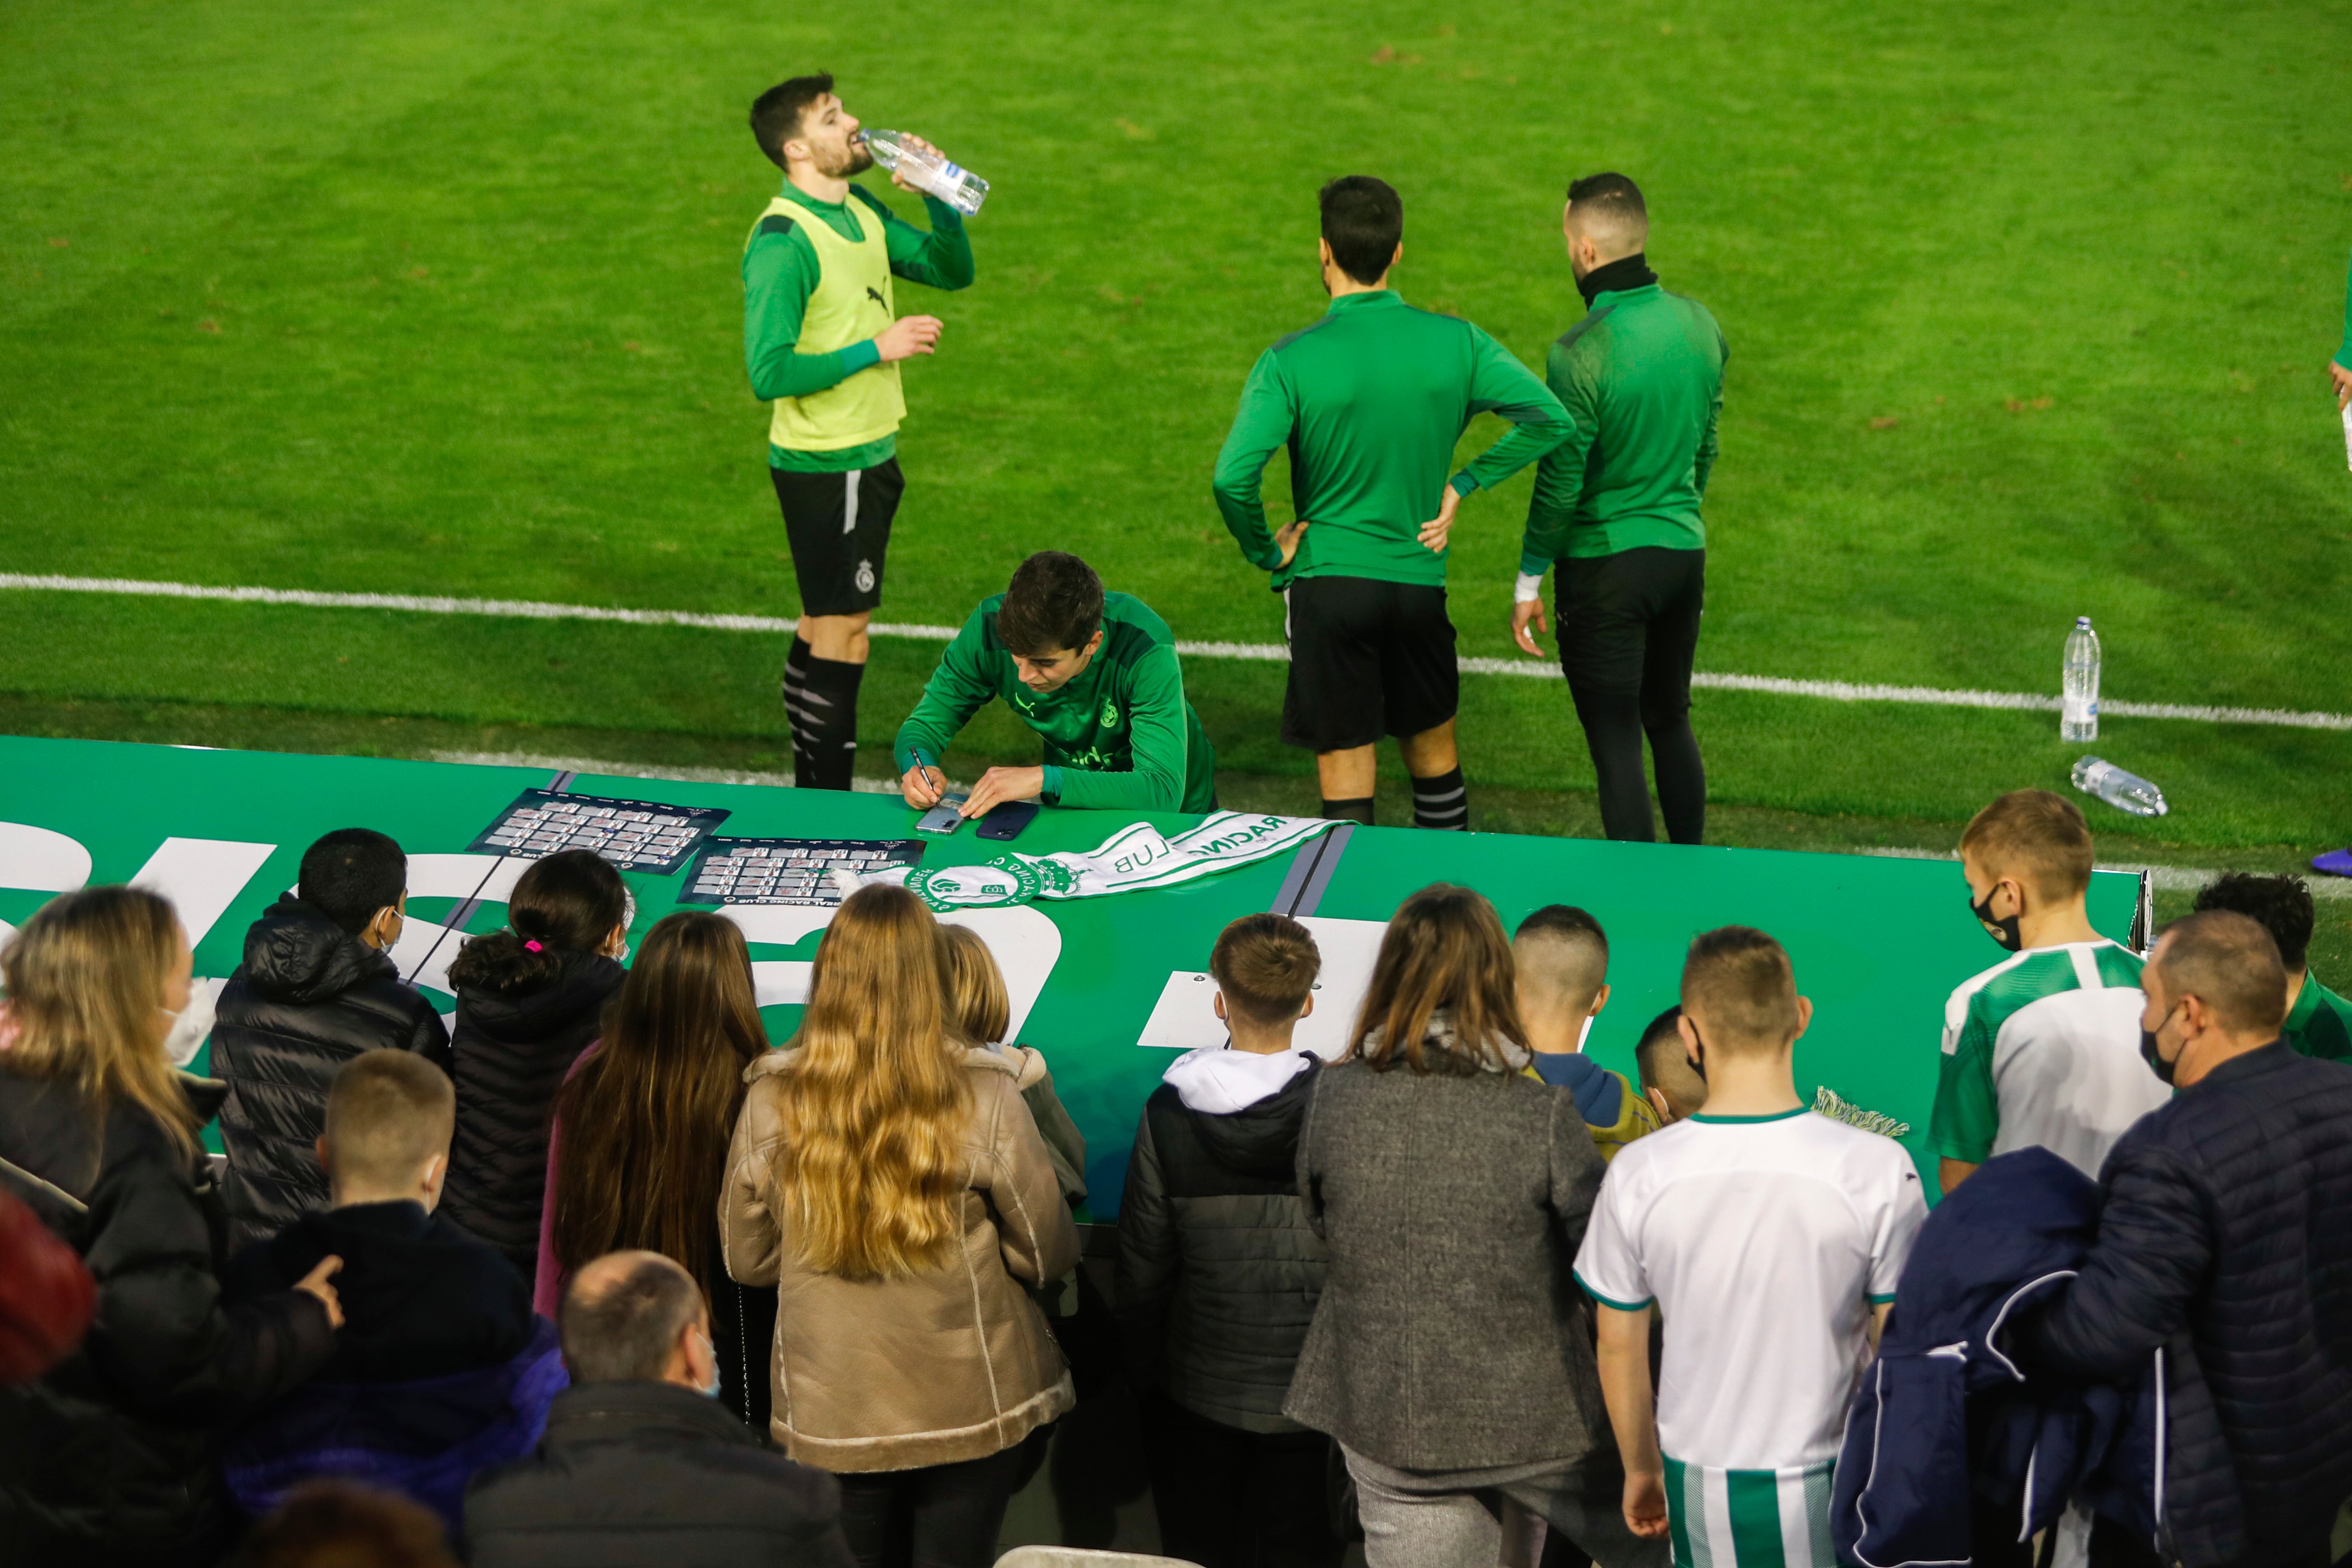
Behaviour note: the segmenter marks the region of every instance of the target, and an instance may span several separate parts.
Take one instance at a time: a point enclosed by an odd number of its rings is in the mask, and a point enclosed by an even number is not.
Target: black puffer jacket
[[[541,1442],[533,1455],[476,1477],[467,1499],[466,1531],[469,1563],[481,1568],[737,1568],[758,1563],[785,1568],[855,1568],[840,1522],[840,1488],[835,1478],[774,1452],[720,1405],[682,1387],[649,1381],[574,1386],[555,1397]]]
[[[449,1065],[447,1031],[427,1000],[399,980],[392,962],[295,897],[274,903],[248,931],[244,959],[221,993],[212,1038],[212,1071],[230,1087],[220,1126],[230,1168],[224,1194],[236,1249],[266,1239],[306,1212],[327,1206],[329,1187],[315,1158],[329,1088],[342,1063],[369,1050],[386,1047],[418,1051],[446,1070]]]
[[[100,1122],[73,1090],[0,1071],[0,1179],[81,1254],[98,1285],[98,1315],[83,1343],[36,1383],[0,1390],[0,1561],[11,1564],[209,1564],[216,1557],[227,1521],[215,1458],[221,1429],[306,1380],[329,1359],[334,1342],[324,1307],[310,1296],[286,1290],[224,1309],[216,1283],[225,1226],[219,1203],[200,1161],[185,1159],[144,1110],[118,1105]],[[220,1100],[220,1084],[189,1079],[191,1102],[206,1116]]]
[[[1175,1083],[1163,1083],[1148,1100],[1140,1120],[1119,1214],[1118,1306],[1130,1379],[1139,1390],[1158,1386],[1188,1410],[1229,1426],[1258,1432],[1298,1432],[1280,1410],[1324,1281],[1324,1245],[1309,1226],[1296,1177],[1297,1142],[1316,1071],[1297,1071],[1279,1090],[1230,1112],[1192,1110]]]
[[[2352,1489],[2352,1066],[2304,1058],[2276,1043],[2226,1062],[2136,1123],[2113,1148],[2103,1169],[2098,1237],[2076,1277],[2020,1336],[2027,1356],[2046,1371],[2104,1381],[2136,1375],[2157,1349],[2165,1350],[2168,1415],[2161,1495],[2174,1552],[2189,1568],[2235,1562],[2285,1562],[2317,1556],[2326,1546],[2337,1508]]]
[[[527,1280],[534,1279],[547,1170],[549,1131],[555,1095],[574,1060],[596,1038],[603,1010],[626,974],[620,963],[594,953],[564,953],[562,970],[553,983],[517,996],[467,987],[460,989],[451,1051],[457,1095],[457,1127],[441,1211],[474,1236],[501,1249]]]

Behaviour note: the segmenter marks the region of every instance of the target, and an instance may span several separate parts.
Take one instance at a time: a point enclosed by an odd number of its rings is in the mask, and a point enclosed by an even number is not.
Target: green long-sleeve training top
[[[1569,413],[1574,433],[1544,457],[1538,468],[1523,542],[1520,572],[1540,576],[1556,558],[1594,557],[1645,546],[1694,550],[1706,546],[1701,504],[1717,451],[1717,428],[1727,347],[1718,324],[1703,305],[1652,284],[1595,296],[1585,317],[1558,341],[1548,356],[1547,382]]]
[[[2352,371],[2352,273],[2347,273],[2347,294],[2344,341],[2334,358],[2334,363]]]
[[[1338,575],[1433,585],[1444,584],[1445,556],[1419,543],[1419,530],[1437,514],[1455,443],[1473,416],[1492,410],[1517,426],[1449,481],[1459,494],[1494,486],[1568,438],[1570,426],[1559,402],[1537,377],[1487,334],[1468,321],[1409,307],[1391,289],[1339,296],[1320,321],[1277,342],[1255,362],[1216,466],[1213,488],[1219,509],[1247,561],[1272,573],[1276,589],[1302,577]],[[1291,566],[1284,568],[1262,504],[1262,472],[1275,450],[1288,446],[1295,517],[1310,521]]]
[[[1085,668],[1055,691],[1037,693],[1021,682],[1012,656],[997,637],[996,617],[1003,595],[983,600],[950,643],[914,711],[901,726],[895,742],[896,766],[901,776],[919,761],[936,765],[957,733],[991,700],[1003,700],[1043,742],[1045,799],[1072,807],[1200,812],[1214,809],[1214,756],[1196,713],[1185,698],[1173,633],[1156,614],[1130,595],[1105,595],[1102,645]]]
[[[820,264],[814,244],[795,227],[758,233],[745,248],[740,265],[744,291],[744,351],[752,394],[761,401],[803,396],[826,389],[879,361],[878,346],[871,338],[828,353],[804,354],[796,352],[806,306],[820,277]],[[922,198],[932,226],[929,233],[894,216],[882,201],[860,185],[851,184],[846,201],[826,204],[785,180],[782,193],[849,241],[862,238],[861,220],[881,223],[892,274],[910,281],[951,291],[967,288],[976,277],[972,251],[961,216],[952,205],[927,195]],[[895,452],[895,436],[857,447],[828,452],[795,451],[770,445],[772,467],[845,472],[887,462]]]

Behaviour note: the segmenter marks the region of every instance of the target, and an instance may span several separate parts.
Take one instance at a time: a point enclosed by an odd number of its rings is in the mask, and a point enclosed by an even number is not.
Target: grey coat
[[[1460,1471],[1552,1461],[1570,1464],[1612,1441],[1597,1375],[1592,1318],[1570,1274],[1604,1167],[1571,1094],[1511,1071],[1418,1077],[1401,1062],[1384,1073],[1350,1060],[1315,1074],[1297,1165],[1310,1225],[1327,1240],[1327,1279],[1283,1412],[1381,1463],[1402,1470]]]

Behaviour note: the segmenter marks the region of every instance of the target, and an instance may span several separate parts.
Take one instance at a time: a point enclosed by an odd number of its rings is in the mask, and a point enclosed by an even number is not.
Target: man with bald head
[[[840,1491],[832,1477],[778,1454],[717,1401],[718,1372],[702,1292],[684,1268],[659,1254],[632,1250],[595,1258],[572,1276],[562,1303],[559,1328],[572,1385],[552,1402],[543,1440],[531,1456],[478,1476],[467,1494],[466,1534],[474,1568],[735,1568],[755,1564],[795,1568],[855,1568],[839,1521]]]
[[[1647,263],[1648,212],[1641,191],[1626,175],[1604,172],[1571,184],[1561,220],[1570,263],[1588,312],[1550,350],[1546,380],[1569,414],[1573,434],[1542,458],[1531,500],[1515,596],[1513,636],[1528,654],[1541,653],[1532,633],[1547,630],[1540,597],[1544,574],[1555,566],[1559,659],[1595,765],[1603,831],[1610,839],[1648,841],[1655,837],[1642,744],[1648,737],[1667,836],[1675,844],[1702,841],[1706,795],[1704,766],[1688,720],[1690,678],[1704,595],[1705,530],[1700,509],[1715,461],[1727,343],[1712,315],[1696,300],[1664,290]]]
[[[2175,1096],[2139,1119],[2112,1148],[2102,1169],[2098,1235],[2074,1278],[2023,1324],[2019,1347],[2042,1371],[2086,1381],[2133,1385],[2154,1366],[2171,1399],[2161,1484],[2165,1561],[2254,1565],[2326,1563],[2337,1506],[2352,1492],[2352,1067],[2300,1057],[2279,1037],[2286,1008],[2286,973],[2271,935],[2247,915],[2218,910],[2194,914],[2167,929],[2143,973],[2142,1057]],[[2145,1539],[2110,1542],[2110,1563],[2158,1562]]]

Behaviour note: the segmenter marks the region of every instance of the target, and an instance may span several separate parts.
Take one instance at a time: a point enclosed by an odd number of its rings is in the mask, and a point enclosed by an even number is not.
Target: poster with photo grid
[[[661,875],[676,873],[731,812],[723,808],[696,807],[535,790],[525,791],[469,845],[470,851],[535,859],[566,849],[591,849],[619,868]]]
[[[895,868],[918,866],[926,845],[920,840],[861,840],[713,837],[706,844],[678,900],[681,904],[744,904],[832,907],[844,896],[829,873],[836,868],[868,876]]]

